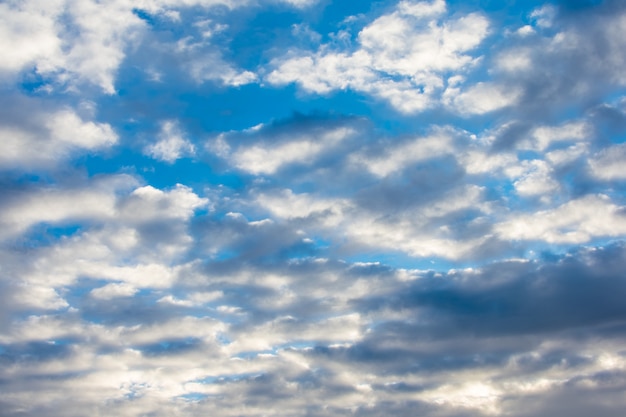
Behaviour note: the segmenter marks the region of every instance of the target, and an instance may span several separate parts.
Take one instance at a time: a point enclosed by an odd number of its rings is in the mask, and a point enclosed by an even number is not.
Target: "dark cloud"
[[[498,263],[487,266],[479,272],[455,272],[444,279],[432,277],[417,281],[414,285],[397,294],[390,294],[375,301],[372,306],[415,309],[416,313],[426,310],[427,316],[433,318],[434,334],[446,334],[439,322],[453,326],[448,330],[451,337],[460,333],[467,333],[479,336],[517,334],[537,334],[605,324],[626,319],[626,308],[620,300],[619,294],[626,290],[621,261],[626,253],[623,243],[589,252],[583,248],[551,263],[519,262]]]
[[[451,193],[461,182],[465,173],[452,156],[433,158],[425,162],[412,164],[400,173],[383,179],[371,186],[359,191],[355,197],[355,201],[364,208],[389,215],[409,209],[415,209],[437,200],[447,193]]]

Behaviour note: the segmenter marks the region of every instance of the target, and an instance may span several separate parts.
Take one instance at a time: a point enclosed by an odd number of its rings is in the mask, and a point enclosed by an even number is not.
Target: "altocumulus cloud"
[[[493,416],[622,416],[626,405],[626,306],[626,173],[626,6],[616,0],[486,2],[445,0],[362,2],[299,0],[110,0],[25,0],[0,3],[0,414],[6,417],[108,415],[131,416]]]

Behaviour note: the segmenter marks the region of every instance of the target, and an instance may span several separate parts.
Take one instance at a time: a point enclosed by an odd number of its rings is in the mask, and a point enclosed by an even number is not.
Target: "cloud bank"
[[[626,289],[626,173],[625,7],[619,1],[523,2],[507,5],[437,0],[345,3],[336,1],[57,0],[0,3],[0,377],[0,408],[3,416],[174,416],[496,416],[622,416],[626,405],[626,309],[622,299]]]

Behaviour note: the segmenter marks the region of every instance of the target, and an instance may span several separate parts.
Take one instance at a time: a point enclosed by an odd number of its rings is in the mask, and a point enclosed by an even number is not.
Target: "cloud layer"
[[[619,1],[523,2],[509,7],[437,0],[346,3],[331,1],[57,0],[0,3],[0,311],[0,408],[5,416],[149,415],[154,416],[495,416],[622,416],[626,403],[626,306],[626,201],[625,197],[626,129],[626,9]]]

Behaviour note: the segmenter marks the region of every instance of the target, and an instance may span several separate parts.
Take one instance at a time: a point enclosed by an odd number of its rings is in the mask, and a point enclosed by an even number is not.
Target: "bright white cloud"
[[[157,137],[157,141],[147,146],[144,150],[147,154],[156,159],[171,163],[175,162],[176,160],[186,156],[193,156],[195,153],[195,147],[191,142],[187,140],[178,123],[174,121],[164,121],[161,126],[161,130]]]
[[[93,83],[99,86],[107,93],[111,94],[115,92],[114,81],[116,72],[125,55],[125,48],[137,38],[145,27],[143,21],[133,14],[129,5],[122,1],[101,3],[89,0],[65,1],[52,1],[29,0],[21,2],[1,4],[4,23],[0,24],[4,32],[2,38],[5,45],[2,49],[4,69],[13,74],[34,67],[37,72],[46,77],[55,77],[58,82],[63,83],[76,81]],[[69,21],[73,26],[66,26]]]
[[[515,74],[516,73],[532,70],[533,63],[532,50],[531,48],[518,48],[505,51],[498,57],[495,64],[497,69],[506,72]]]
[[[352,201],[345,199],[329,199],[307,194],[295,194],[288,189],[279,194],[262,194],[257,197],[257,203],[279,218],[290,220],[306,219],[315,221],[310,226],[316,228],[323,228],[325,233],[330,233],[345,241],[348,246],[377,248],[378,250],[399,251],[415,257],[440,257],[452,259],[458,259],[466,256],[486,241],[489,236],[482,236],[465,240],[456,238],[452,228],[445,226],[435,226],[438,220],[453,213],[470,209],[488,213],[491,209],[488,203],[483,201],[483,189],[471,186],[464,189],[454,189],[438,199],[433,199],[426,205],[392,215],[388,214],[377,215],[361,209]]]
[[[165,191],[149,186],[140,187],[134,190],[128,197],[123,200],[119,206],[119,215],[124,219],[136,223],[150,222],[156,220],[186,220],[191,217],[195,209],[204,207],[208,204],[208,200],[197,195],[188,187],[178,183],[175,188]]]
[[[119,297],[131,297],[137,293],[138,289],[128,284],[124,283],[111,283],[101,287],[97,288],[91,291],[90,295],[95,298],[105,300],[110,300]]]
[[[522,92],[518,87],[514,86],[500,85],[480,82],[464,91],[457,87],[453,87],[446,90],[444,94],[444,102],[451,107],[460,113],[466,115],[484,114],[514,105],[520,99]]]
[[[311,165],[323,154],[329,152],[343,141],[355,134],[355,130],[347,126],[309,134],[299,135],[284,142],[274,143],[269,141],[247,146],[239,146],[229,157],[230,146],[224,141],[223,137],[213,144],[212,148],[222,156],[230,159],[235,167],[254,174],[273,174],[283,167],[296,164],[301,165]]]
[[[605,181],[626,179],[626,144],[619,144],[607,148],[601,151],[588,161],[593,175],[597,178]]]
[[[626,231],[626,218],[623,214],[623,208],[611,202],[610,197],[603,195],[589,195],[568,202],[554,209],[539,211],[534,213],[513,215],[510,219],[497,225],[495,229],[499,236],[504,239],[542,241],[547,243],[564,244],[576,244],[588,242],[592,239],[600,237],[614,237],[623,235]]]
[[[0,127],[0,166],[11,168],[23,169],[48,167],[56,165],[66,160],[73,154],[104,149],[116,144],[118,140],[118,136],[109,124],[83,120],[77,113],[69,109],[65,109],[56,112],[35,114],[34,119],[38,126],[32,127],[32,121],[22,126],[6,124]]]
[[[552,178],[551,167],[544,161],[536,160],[525,161],[521,164],[524,171],[522,175],[514,182],[514,186],[518,194],[522,196],[543,196],[548,197],[559,190],[559,183]]]
[[[324,94],[336,90],[350,89],[384,99],[401,112],[412,113],[431,107],[437,100],[436,94],[444,88],[443,73],[453,71],[460,72],[477,62],[468,53],[479,45],[488,33],[488,20],[480,14],[470,14],[454,19],[442,19],[446,9],[445,2],[437,0],[432,2],[417,2],[403,1],[390,13],[380,17],[362,29],[358,36],[359,47],[352,52],[336,51],[324,45],[316,53],[294,52],[273,62],[275,69],[265,78],[272,84],[298,83],[307,91]]]
[[[117,190],[122,190],[137,183],[134,178],[126,176],[117,176],[95,183],[89,188],[70,189],[66,190],[53,188],[49,188],[23,193],[5,203],[0,217],[0,221],[3,225],[3,233],[4,237],[19,233],[38,223],[57,223],[83,221],[100,221],[114,217],[117,212],[116,207],[117,199],[115,194]]]
[[[282,192],[270,194],[261,194],[256,198],[257,203],[269,210],[272,214],[281,218],[291,219],[296,218],[304,218],[319,215],[325,224],[332,225],[340,221],[345,211],[350,209],[350,204],[348,200],[344,199],[334,199],[320,198],[304,193],[296,194],[289,190],[283,190]]]
[[[241,0],[145,0],[139,1],[119,0],[104,2],[93,0],[25,0],[17,2],[6,2],[0,5],[0,76],[14,80],[22,71],[35,70],[38,74],[53,80],[55,84],[76,88],[78,84],[90,83],[99,86],[106,94],[114,94],[116,74],[128,51],[140,44],[150,27],[134,13],[135,8],[146,10],[151,13],[174,17],[174,22],[181,17],[177,10],[198,7],[210,8],[220,6],[232,8],[254,5],[255,1]],[[248,71],[237,71],[213,52],[214,58],[195,60],[190,71],[197,80],[218,79],[228,85],[241,85],[255,81],[256,75]],[[318,0],[276,0],[297,7],[309,7]]]
[[[554,143],[581,141],[591,139],[591,130],[589,125],[583,121],[577,121],[575,122],[569,122],[559,126],[543,126],[535,128],[532,132],[529,138],[519,144],[519,148],[524,149],[534,149],[543,151],[549,148]]]
[[[349,157],[353,164],[362,166],[377,176],[384,177],[394,172],[403,170],[406,166],[443,155],[453,153],[454,149],[451,133],[442,128],[442,130],[424,138],[418,138],[385,152],[379,156],[369,156],[362,154],[357,154]]]

